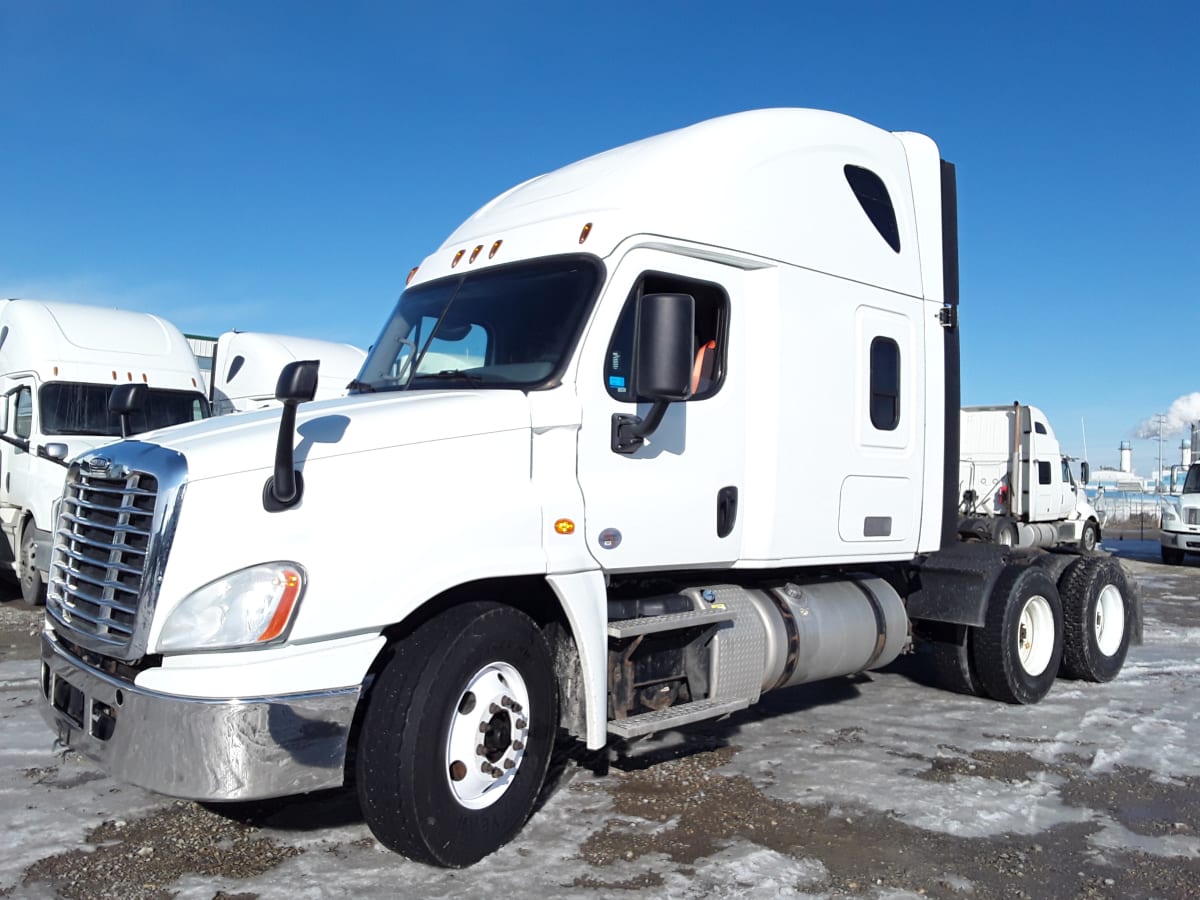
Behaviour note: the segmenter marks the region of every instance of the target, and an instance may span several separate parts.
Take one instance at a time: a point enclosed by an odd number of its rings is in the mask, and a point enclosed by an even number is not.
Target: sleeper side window
[[[1037,461],[1038,473],[1038,480],[1040,485],[1049,485],[1052,483],[1051,476],[1052,470],[1050,461]]]
[[[888,431],[896,429],[900,420],[900,361],[899,346],[895,340],[882,336],[873,338],[870,348],[870,421],[877,430]]]
[[[636,363],[633,352],[635,333],[637,300],[646,293],[687,293],[695,299],[695,330],[693,338],[694,363],[692,377],[692,394],[689,400],[702,400],[718,392],[724,378],[729,314],[729,297],[719,285],[650,271],[642,276],[629,295],[618,319],[605,359],[604,383],[609,395],[618,400],[635,402],[641,399],[633,395],[633,367]]]
[[[846,179],[861,207],[879,234],[894,252],[899,253],[901,248],[900,235],[895,210],[884,182],[876,173],[862,167],[846,164],[843,171]]]

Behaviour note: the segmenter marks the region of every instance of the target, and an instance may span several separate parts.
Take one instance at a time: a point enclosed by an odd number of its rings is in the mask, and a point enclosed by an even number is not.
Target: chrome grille
[[[59,626],[75,633],[86,646],[122,657],[128,651],[137,625],[138,608],[152,540],[158,491],[157,478],[146,473],[124,470],[93,475],[87,468],[72,468],[61,502],[47,594],[47,610]]]

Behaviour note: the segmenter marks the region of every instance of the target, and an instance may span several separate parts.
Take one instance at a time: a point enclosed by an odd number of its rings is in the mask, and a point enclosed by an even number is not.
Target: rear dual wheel
[[[1111,681],[1120,671],[1127,655],[1134,618],[1132,591],[1120,563],[1113,558],[1085,558],[1076,561],[1067,569],[1059,583],[1063,608],[1065,634],[1062,673],[1066,677],[1098,682]]]
[[[972,670],[984,692],[994,699],[1009,703],[1030,704],[1038,702],[1050,689],[1058,672],[1063,650],[1063,615],[1061,601],[1055,584],[1042,569],[1032,566],[1010,566],[1001,573],[990,596],[984,625],[972,634],[970,643]]]
[[[443,612],[396,645],[373,686],[363,721],[357,761],[357,788],[364,817],[375,836],[387,847],[416,860],[449,867],[468,866],[507,843],[525,823],[542,787],[557,730],[557,688],[547,641],[532,619],[515,609],[490,603],[472,603]]]

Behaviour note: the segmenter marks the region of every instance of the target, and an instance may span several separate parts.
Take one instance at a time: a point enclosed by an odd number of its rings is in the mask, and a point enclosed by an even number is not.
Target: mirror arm
[[[655,400],[645,419],[637,415],[621,414],[614,414],[612,418],[612,429],[611,448],[614,453],[632,454],[643,446],[646,438],[657,430],[671,401],[664,399]]]

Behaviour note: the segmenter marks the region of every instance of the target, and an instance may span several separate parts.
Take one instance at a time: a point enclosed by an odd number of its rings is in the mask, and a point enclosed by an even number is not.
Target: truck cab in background
[[[1177,565],[1183,562],[1186,555],[1200,555],[1200,462],[1192,462],[1188,469],[1181,492],[1177,498],[1173,497],[1163,505],[1160,537],[1162,562],[1171,565]]]
[[[202,392],[199,368],[184,338],[172,324],[154,315],[84,305],[17,299],[0,300],[0,565],[10,567],[19,579],[23,599],[32,605],[41,601],[48,572],[53,507],[62,491],[68,460],[88,450],[122,438],[124,432],[143,432],[204,418],[209,406]],[[119,417],[108,410],[113,387],[139,383],[148,389],[143,406],[129,415],[125,431]]]
[[[315,400],[343,396],[361,367],[367,352],[350,344],[270,333],[227,331],[217,338],[210,379],[209,396],[214,416],[279,406],[274,394],[280,373],[285,365],[298,360],[317,360],[320,364]]]
[[[1039,408],[1017,403],[1010,406],[964,407],[961,412],[959,483],[959,535],[964,539],[1020,547],[1052,547],[1070,544],[1086,554],[1095,551],[1101,538],[1101,518],[1084,495],[1089,476],[1087,461],[1081,464],[1081,477],[1077,482],[1068,456],[1064,456],[1049,420]]]

